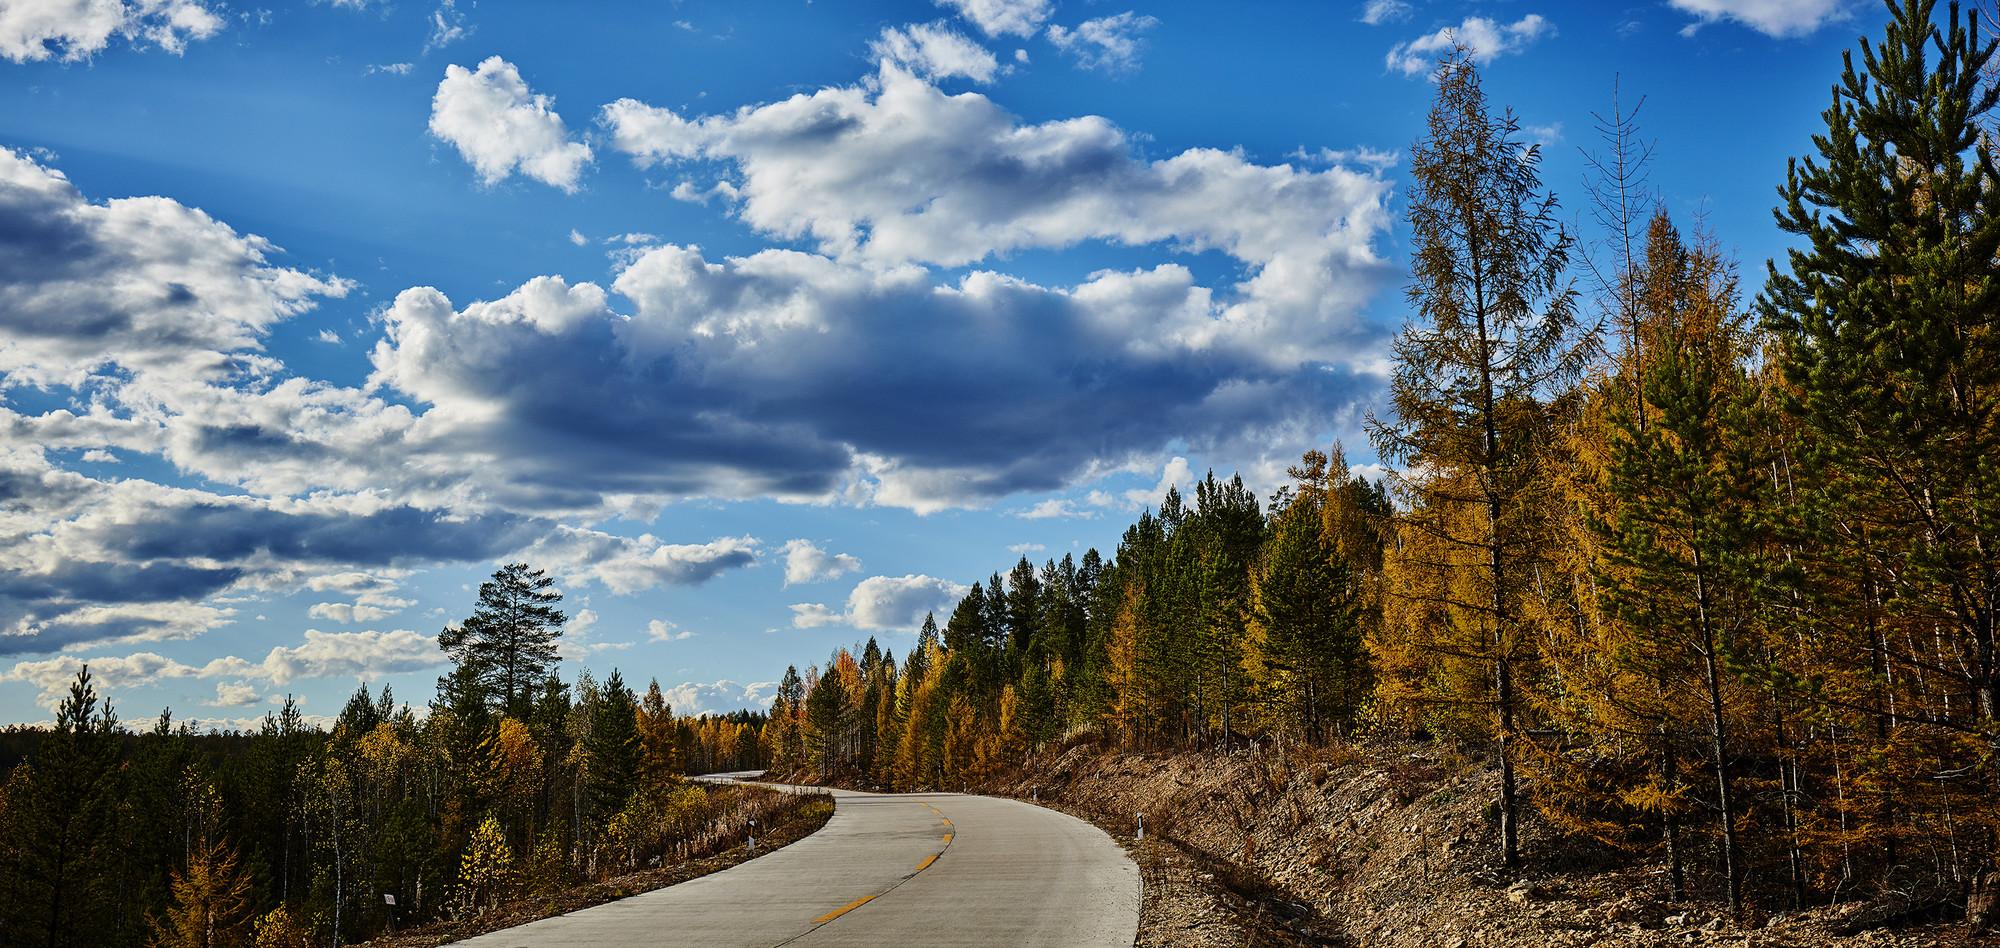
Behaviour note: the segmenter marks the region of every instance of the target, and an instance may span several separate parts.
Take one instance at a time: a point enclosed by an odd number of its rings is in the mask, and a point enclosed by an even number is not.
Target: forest
[[[762,769],[762,714],[676,716],[655,680],[639,695],[616,669],[600,682],[586,668],[566,683],[552,671],[565,617],[551,579],[523,564],[508,564],[482,585],[474,614],[439,636],[454,663],[423,714],[397,702],[389,687],[357,690],[327,731],[308,726],[290,698],[253,733],[200,733],[166,712],[142,730],[126,727],[83,669],[49,730],[9,727],[0,742],[0,936],[8,945],[313,946],[345,943],[437,919],[476,915],[509,896],[541,896],[688,855],[694,846],[713,844],[728,804],[682,774]]]
[[[1291,741],[1432,740],[1482,748],[1500,775],[1490,808],[1505,872],[1524,866],[1520,822],[1533,817],[1659,865],[1669,898],[1779,911],[1887,889],[1931,894],[1992,914],[2000,811],[2000,655],[2000,173],[1994,165],[1992,45],[1970,15],[1909,0],[1839,76],[1814,153],[1795,159],[1779,187],[1775,221],[1797,248],[1745,299],[1737,266],[1701,228],[1674,221],[1643,188],[1648,153],[1633,108],[1604,112],[1585,190],[1590,241],[1568,222],[1513,114],[1489,102],[1465,50],[1441,64],[1426,132],[1411,151],[1409,321],[1397,337],[1388,410],[1368,423],[1373,448],[1392,473],[1375,482],[1351,473],[1340,447],[1307,453],[1268,499],[1212,475],[1139,517],[1107,560],[1095,550],[1037,566],[1025,558],[974,586],[941,625],[932,617],[900,664],[873,642],[785,676],[764,734],[775,766],[831,780],[904,789],[965,787],[1085,740],[1160,752]]]
[[[135,730],[82,673],[50,728],[0,734],[0,929],[12,944],[331,945],[671,857],[708,815],[706,795],[680,774],[767,767],[820,780],[903,790],[968,787],[1083,742],[1161,753],[1278,744],[1434,741],[1476,750],[1499,774],[1489,811],[1504,873],[1535,862],[1519,828],[1534,819],[1658,865],[1669,898],[1784,910],[1887,889],[1929,892],[1993,913],[2000,873],[2000,168],[1994,163],[1995,45],[1971,14],[1927,0],[1893,0],[1880,34],[1847,58],[1810,148],[1778,180],[1774,222],[1794,247],[1746,294],[1739,265],[1695,220],[1674,220],[1645,185],[1646,140],[1634,105],[1607,109],[1574,213],[1542,179],[1540,150],[1484,91],[1477,62],[1462,48],[1438,66],[1427,125],[1409,152],[1407,308],[1384,403],[1365,430],[1385,477],[1360,476],[1338,443],[1303,456],[1269,497],[1212,474],[1137,517],[1112,552],[1017,563],[975,584],[948,616],[928,618],[900,658],[873,640],[785,674],[769,713],[678,717],[653,682],[642,695],[621,676],[553,675],[563,616],[550,578],[519,563],[497,571],[470,617],[439,635],[454,664],[422,713],[363,687],[326,732],[306,725],[290,703],[253,734],[198,734],[166,715]]]

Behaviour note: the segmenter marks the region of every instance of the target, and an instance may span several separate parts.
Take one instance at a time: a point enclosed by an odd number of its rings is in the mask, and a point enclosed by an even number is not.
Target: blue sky
[[[1806,151],[1845,49],[1881,15],[1868,0],[1374,1],[1246,4],[983,0],[867,4],[770,0],[539,4],[349,0],[259,8],[199,0],[10,0],[0,23],[0,530],[13,554],[0,567],[0,721],[38,721],[77,665],[89,660],[129,719],[161,709],[224,727],[257,717],[290,692],[324,716],[364,679],[420,704],[438,672],[435,632],[470,609],[478,580],[505,559],[525,558],[558,576],[573,617],[567,663],[661,682],[684,711],[765,705],[778,672],[872,635],[901,655],[923,614],[1014,558],[1109,548],[1139,506],[1212,466],[1268,494],[1288,459],[1340,437],[1357,465],[1371,462],[1359,421],[1381,398],[1386,338],[1403,319],[1405,158],[1429,103],[1424,67],[1450,35],[1474,45],[1495,101],[1514,107],[1569,215],[1581,215],[1585,149],[1618,81],[1658,145],[1651,186],[1684,225],[1698,218],[1741,260],[1748,290],[1783,246],[1769,212],[1787,157]]]

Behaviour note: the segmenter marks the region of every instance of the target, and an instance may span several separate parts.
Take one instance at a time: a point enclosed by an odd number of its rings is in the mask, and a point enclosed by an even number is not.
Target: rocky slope
[[[1787,946],[1994,944],[2000,940],[1968,938],[1959,923],[1904,915],[1895,905],[1864,902],[1791,913],[1751,912],[1738,923],[1716,903],[1670,903],[1656,867],[1559,834],[1532,818],[1522,829],[1530,865],[1513,879],[1498,876],[1498,830],[1488,811],[1498,777],[1492,767],[1432,745],[1382,743],[1350,748],[1141,755],[1084,745],[1053,753],[981,789],[1050,804],[1093,820],[1126,842],[1146,872],[1148,887],[1142,943],[1163,945],[1344,944],[1406,948],[1493,946],[1724,944]],[[1145,814],[1146,842],[1135,840],[1139,813]]]

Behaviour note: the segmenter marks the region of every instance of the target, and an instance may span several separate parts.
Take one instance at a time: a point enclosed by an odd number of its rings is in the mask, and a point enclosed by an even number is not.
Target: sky
[[[872,637],[900,657],[924,617],[1015,560],[1110,549],[1138,510],[1211,469],[1268,495],[1301,451],[1341,441],[1358,470],[1375,471],[1363,420],[1384,401],[1389,340],[1405,318],[1407,157],[1430,105],[1429,69],[1455,39],[1473,49],[1493,102],[1512,108],[1576,231],[1592,242],[1585,183],[1597,116],[1639,102],[1655,200],[1738,257],[1749,294],[1785,243],[1769,213],[1788,158],[1807,151],[1845,49],[1880,26],[1874,0],[1328,0],[1247,4],[1129,0],[703,0],[500,4],[455,0],[332,0],[265,7],[207,0],[0,0],[0,538],[0,722],[43,722],[83,663],[133,724],[169,708],[203,727],[249,727],[289,694],[323,722],[362,681],[422,706],[444,664],[436,632],[471,612],[480,579],[514,559],[548,570],[565,596],[564,670],[658,681],[680,712],[768,706],[779,673]]]

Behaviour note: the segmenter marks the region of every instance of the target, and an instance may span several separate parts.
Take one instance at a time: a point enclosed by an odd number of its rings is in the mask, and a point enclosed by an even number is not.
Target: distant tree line
[[[253,733],[199,734],[165,712],[142,733],[126,729],[84,668],[48,730],[14,729],[0,735],[0,759],[19,758],[0,785],[0,943],[28,946],[138,945],[297,948],[360,941],[397,926],[475,914],[510,896],[542,893],[671,860],[718,815],[707,792],[681,775],[764,767],[762,713],[676,716],[655,680],[639,695],[615,669],[602,682],[583,669],[567,683],[553,671],[565,617],[548,577],[522,564],[509,564],[482,585],[473,615],[439,635],[454,663],[423,715],[395,701],[389,688],[357,690],[327,732],[307,725],[291,698]]]
[[[1670,896],[1781,908],[1887,890],[1970,907],[1993,923],[2000,807],[2000,176],[1986,126],[1995,103],[1991,42],[1959,8],[1900,0],[1881,35],[1845,62],[1811,154],[1790,163],[1775,220],[1797,245],[1754,300],[1743,300],[1735,266],[1710,237],[1684,232],[1643,188],[1647,153],[1631,109],[1604,115],[1588,193],[1602,239],[1580,247],[1512,114],[1491,106],[1465,50],[1441,63],[1426,132],[1411,151],[1412,317],[1397,338],[1389,411],[1369,425],[1375,449],[1396,470],[1378,484],[1351,475],[1339,451],[1307,454],[1269,503],[1213,475],[1138,518],[1108,561],[1093,551],[1036,566],[1026,560],[973,586],[941,626],[928,618],[901,664],[874,643],[783,679],[765,734],[779,765],[900,788],[957,787],[1093,735],[1140,748],[1200,748],[1252,741],[1334,741],[1366,731],[1488,746],[1500,772],[1492,813],[1504,867],[1521,866],[1525,813],[1660,863]]]

